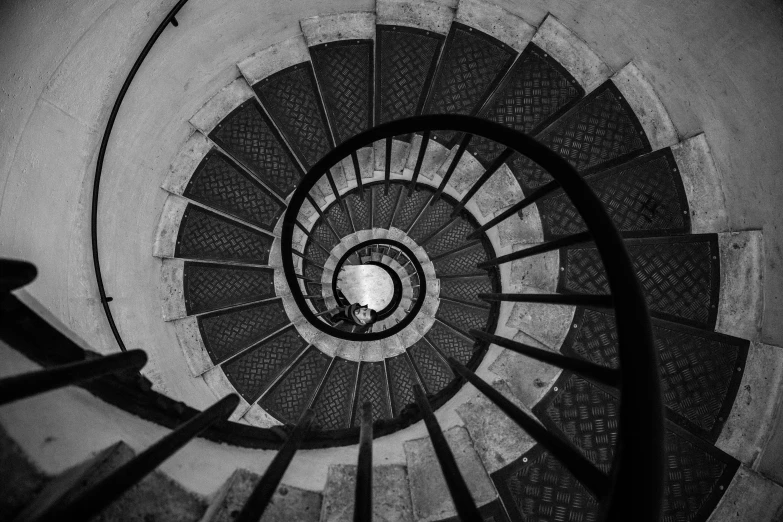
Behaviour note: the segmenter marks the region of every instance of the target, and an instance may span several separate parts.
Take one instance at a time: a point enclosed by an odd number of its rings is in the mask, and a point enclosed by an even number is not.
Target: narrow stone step
[[[429,438],[405,441],[404,448],[407,462],[412,506],[415,520],[434,521],[457,515],[433,448]],[[456,426],[443,432],[455,459],[458,467],[477,505],[482,506],[496,499],[497,494],[483,466],[466,429],[460,426]]]
[[[281,484],[275,492],[261,519],[262,522],[279,522],[295,520],[305,522],[318,522],[322,503],[322,494]],[[216,494],[200,522],[230,522],[238,516],[257,483],[261,477],[246,470],[237,469]]]
[[[94,520],[197,520],[202,514],[206,506],[201,499],[183,489],[176,483],[159,471],[154,471],[133,486],[94,518]],[[50,481],[33,501],[17,516],[15,520],[39,520],[46,510],[78,495],[99,482],[135,456],[133,449],[123,442],[117,443],[101,451],[94,457],[64,472]]]
[[[709,516],[706,522],[727,522],[740,520],[773,521],[780,520],[783,516],[783,487],[747,467],[741,466],[737,471],[718,504]]]
[[[408,480],[405,466],[399,465],[378,465],[373,467],[372,480],[372,493],[373,519],[391,522],[413,522]],[[323,492],[323,499],[320,522],[339,522],[353,519],[354,511],[357,467],[352,465],[334,465],[329,467],[326,485]]]

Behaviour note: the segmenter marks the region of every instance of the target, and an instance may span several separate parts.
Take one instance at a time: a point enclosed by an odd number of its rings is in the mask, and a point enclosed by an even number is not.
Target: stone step
[[[405,466],[399,465],[377,465],[373,467],[372,480],[372,495],[373,519],[391,522],[413,522],[413,518],[407,474]],[[323,491],[323,499],[320,517],[320,522],[337,522],[349,520],[353,520],[354,512],[357,467],[349,465],[330,466],[325,487]]]
[[[456,512],[438,461],[429,438],[423,438],[404,442],[404,449],[407,464],[413,514],[415,520],[426,521],[435,521],[455,516]],[[497,494],[466,429],[459,425],[444,431],[446,440],[455,458],[458,467],[477,505],[482,506],[491,502],[497,498]]]
[[[104,521],[119,520],[197,520],[206,509],[203,501],[191,493],[187,492],[160,471],[154,471],[133,486],[92,519]],[[45,512],[53,506],[67,502],[96,484],[136,456],[134,450],[122,441],[117,443],[101,451],[94,457],[54,477],[40,492],[36,498],[21,511],[15,520],[35,521],[40,519]]]
[[[259,522],[276,522],[291,521],[314,522],[318,521],[322,505],[322,494],[281,484],[275,492]],[[261,477],[243,469],[237,469],[215,495],[200,522],[229,522],[236,519],[253,490]]]

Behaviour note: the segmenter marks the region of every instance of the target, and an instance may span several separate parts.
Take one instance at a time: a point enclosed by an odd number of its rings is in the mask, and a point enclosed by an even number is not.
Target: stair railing
[[[331,179],[330,169],[362,148],[385,139],[387,153],[385,180],[387,189],[390,176],[390,147],[392,138],[418,133],[422,138],[411,180],[406,183],[409,194],[415,190],[432,132],[447,130],[463,134],[458,150],[429,204],[433,204],[441,195],[470,139],[475,136],[494,141],[506,148],[460,200],[452,215],[454,219],[481,187],[504,163],[519,154],[526,156],[550,174],[554,179],[474,231],[466,239],[479,239],[490,229],[555,190],[562,189],[580,214],[589,231],[550,241],[481,263],[478,268],[491,269],[501,264],[580,243],[593,242],[599,251],[612,295],[502,294],[480,294],[483,300],[548,304],[593,306],[614,309],[619,347],[620,370],[614,370],[539,349],[476,330],[470,332],[476,340],[488,341],[552,365],[571,370],[616,388],[621,390],[619,440],[611,472],[608,476],[588,459],[570,442],[546,429],[528,413],[516,406],[455,359],[449,361],[455,373],[473,384],[515,422],[564,464],[584,486],[588,488],[602,504],[603,519],[610,522],[633,521],[658,522],[661,514],[664,477],[663,411],[657,360],[648,307],[622,238],[600,201],[574,168],[564,159],[531,137],[494,123],[474,117],[454,115],[427,115],[386,123],[344,141],[312,167],[293,194],[284,217],[281,237],[283,269],[294,300],[305,319],[319,330],[344,339],[346,334],[324,323],[310,308],[299,286],[292,245],[293,233],[303,203],[308,200],[324,218],[309,193],[323,176],[327,176],[334,198],[343,209],[347,205]],[[463,520],[481,520],[459,473],[422,390],[417,390],[417,401],[433,443],[459,517]]]

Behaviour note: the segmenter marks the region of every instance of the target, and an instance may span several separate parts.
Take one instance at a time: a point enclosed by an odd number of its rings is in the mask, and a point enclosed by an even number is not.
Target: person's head
[[[354,312],[354,316],[359,323],[363,325],[373,324],[377,319],[377,312],[374,310],[369,308],[365,305],[357,307]]]

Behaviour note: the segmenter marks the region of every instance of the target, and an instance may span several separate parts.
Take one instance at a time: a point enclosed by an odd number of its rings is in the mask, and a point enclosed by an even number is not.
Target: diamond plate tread
[[[684,520],[705,520],[712,510],[730,481],[739,464],[736,460],[706,442],[667,421],[665,433],[665,458],[667,470],[662,520],[674,522]],[[550,392],[532,410],[548,429],[560,432],[592,462],[606,472],[610,469],[618,437],[619,421],[619,400],[609,392],[570,372],[564,372]]]
[[[183,273],[183,291],[186,311],[187,315],[197,314],[231,306],[274,297],[275,293],[272,269],[185,262]]]
[[[181,221],[175,253],[175,257],[211,260],[240,261],[263,265],[267,263],[273,238],[246,226],[207,210],[189,204],[186,209]]]
[[[273,301],[265,302],[223,312],[218,312],[202,316],[197,319],[203,342],[213,362],[217,364],[244,348],[248,347],[289,323],[288,318],[282,305],[282,301],[278,299]]]
[[[332,368],[313,406],[315,414],[313,429],[322,431],[346,428],[350,427],[350,420],[352,403],[358,368],[358,363],[339,358],[336,358]]]
[[[258,178],[284,198],[296,187],[303,175],[294,158],[284,144],[280,136],[254,100],[248,100],[223,119],[210,134],[210,138],[247,166]]]
[[[262,393],[287,366],[300,351],[307,347],[307,343],[298,333],[295,328],[291,327],[275,337],[260,344],[251,350],[231,361],[222,365],[223,370],[231,383],[244,399],[251,403],[255,402]]]
[[[360,426],[361,417],[361,408],[364,403],[368,401],[372,403],[372,414],[374,422],[383,419],[388,419],[392,417],[388,401],[389,399],[386,375],[383,362],[377,362],[375,363],[361,363],[358,390],[355,404],[354,419],[353,426]]]
[[[410,364],[406,355],[402,354],[391,358],[386,359],[387,369],[389,376],[391,394],[394,416],[399,416],[404,408],[408,405],[416,402],[413,390],[413,385],[418,383],[413,369]]]
[[[311,241],[307,241],[305,249],[303,253],[308,260],[323,266],[328,258],[328,254],[317,245]]]
[[[394,226],[406,232],[412,223],[434,192],[433,190],[416,187],[420,190],[415,190],[410,196],[406,193],[401,195],[403,199],[400,203],[397,212],[394,217],[393,227]]]
[[[346,200],[350,213],[352,217],[352,221],[356,230],[369,229],[371,228],[370,217],[370,194],[365,192],[365,197],[361,198],[357,194],[353,194],[347,197]]]
[[[234,165],[227,157],[213,150],[209,152],[196,169],[183,194],[188,198],[216,208],[267,230],[272,230],[277,220],[286,208],[253,178]]]
[[[675,160],[669,149],[663,149],[640,158],[620,167],[588,177],[587,182],[599,198],[618,229],[623,232],[643,233],[647,235],[663,235],[682,234],[690,231],[690,223],[688,205]],[[544,235],[547,240],[584,231],[587,227],[566,194],[559,192],[536,203],[541,217]]]
[[[637,118],[620,93],[611,81],[607,81],[585,98],[570,111],[542,134],[537,136],[538,140],[568,160],[581,174],[625,162],[636,156],[650,151],[651,147]],[[519,156],[510,163],[511,169],[526,194],[551,180],[551,176],[525,157]]]
[[[439,229],[451,220],[450,216],[453,208],[445,199],[439,198],[436,204],[428,205],[426,209],[408,234],[414,240],[419,243],[425,238]]]
[[[372,125],[373,98],[373,40],[352,40],[318,45],[310,48],[310,54],[332,128],[336,142],[340,143],[350,137],[366,130]]]
[[[469,278],[454,278],[440,279],[440,296],[478,305],[484,304],[490,306],[478,298],[478,294],[483,293],[493,293],[494,291],[491,279],[486,276],[477,276]]]
[[[477,264],[487,260],[487,255],[481,243],[477,243],[469,248],[455,252],[444,257],[433,261],[434,268],[438,277],[448,275],[485,275],[487,271],[476,267]]]
[[[275,387],[262,398],[259,405],[283,423],[296,424],[303,412],[309,404],[311,398],[327,370],[331,359],[315,348],[310,348],[307,352]]]
[[[324,214],[331,224],[334,229],[341,238],[353,233],[349,216],[345,213],[340,205],[335,201],[327,210]]]
[[[715,442],[723,424],[719,419],[726,419],[733,405],[742,375],[736,368],[744,368],[749,345],[749,341],[712,332],[708,332],[654,319],[652,323],[654,337],[659,359],[659,369],[664,404],[682,418],[669,417],[706,439]],[[617,335],[614,314],[591,309],[579,308],[573,317],[576,328],[572,328],[561,349],[564,354],[578,356],[600,365],[619,368]]]
[[[428,394],[432,395],[436,394],[446,387],[455,377],[449,367],[426,341],[420,339],[412,346],[408,348],[408,352],[424,383],[427,390]]]
[[[663,238],[625,240],[626,246],[650,308],[659,317],[711,330],[715,327],[720,280],[717,235],[706,234]],[[607,294],[609,290],[604,269],[596,248],[578,246],[560,250],[561,268],[558,292],[566,293]]]
[[[426,339],[442,353],[446,357],[452,357],[461,363],[467,365],[473,356],[474,352],[474,344],[463,337],[450,328],[436,321],[431,328],[425,335]]]
[[[441,299],[436,317],[450,326],[461,331],[467,336],[470,329],[484,330],[485,332],[490,326],[490,314],[489,309],[464,306],[459,304]]]
[[[332,231],[326,222],[321,218],[319,218],[310,231],[311,238],[312,237],[327,249],[331,251],[339,242],[339,240]]]
[[[442,53],[423,112],[425,114],[458,114],[469,115],[475,113],[511,65],[517,53],[512,48],[493,38],[477,30],[453,21]],[[452,132],[438,132],[446,140],[451,140]]]
[[[403,188],[403,184],[390,184],[388,195],[384,195],[384,185],[380,184],[372,186],[374,201],[373,200],[374,226],[377,227],[387,229],[391,227],[391,221],[400,193]]]
[[[312,264],[305,261],[304,264],[304,271],[303,275],[308,278],[316,281],[320,281],[322,276],[323,270],[320,268]]]
[[[312,68],[308,61],[284,69],[255,84],[253,88],[265,108],[287,139],[297,157],[308,170],[323,156],[331,150],[333,143]]]
[[[478,116],[527,134],[535,134],[569,108],[584,95],[584,90],[578,83],[564,68],[535,45],[531,43],[525,49],[490,99],[480,111]],[[505,148],[491,140],[475,136],[467,149],[485,166],[488,166]]]
[[[400,26],[376,25],[376,49],[376,120],[378,124],[413,116],[419,114],[439,56],[444,37],[437,34]]]
[[[448,252],[455,250],[464,246],[470,242],[465,237],[474,231],[475,227],[467,220],[459,217],[450,227],[426,244],[424,247],[431,259]]]

